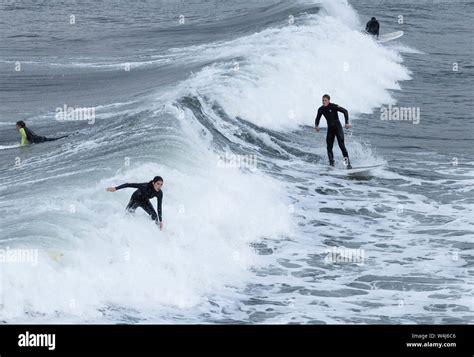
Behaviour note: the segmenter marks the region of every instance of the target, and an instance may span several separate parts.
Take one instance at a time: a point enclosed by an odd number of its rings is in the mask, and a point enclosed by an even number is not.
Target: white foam
[[[44,223],[54,222],[54,226],[38,227],[39,231],[48,232],[51,239],[57,235],[56,246],[41,247],[39,264],[36,268],[15,263],[2,266],[3,278],[3,318],[13,322],[23,318],[26,310],[31,314],[46,314],[49,320],[55,313],[81,320],[94,319],[100,307],[119,305],[124,308],[157,310],[168,307],[188,308],[224,291],[230,286],[239,286],[251,277],[249,268],[260,265],[257,256],[249,244],[265,236],[277,238],[291,230],[285,194],[276,182],[260,173],[244,174],[239,169],[218,167],[213,154],[203,152],[202,163],[211,163],[199,169],[200,163],[186,172],[150,162],[139,166],[90,187],[80,188],[72,192],[57,192],[48,200],[58,204],[49,203],[36,213],[45,216]],[[165,230],[161,232],[142,210],[138,210],[135,216],[125,215],[123,211],[133,190],[123,190],[113,194],[104,191],[107,186],[130,182],[144,182],[156,174],[162,174],[165,178],[163,211]],[[47,254],[51,250],[64,253],[63,257],[54,260]],[[31,237],[30,241],[44,242],[46,237]],[[75,206],[73,214],[64,208],[71,204]],[[33,196],[31,204],[35,205]]]
[[[216,44],[212,47],[203,45],[199,56],[227,60],[223,63],[210,65],[195,75],[189,85],[191,89],[218,102],[230,116],[245,118],[260,126],[275,129],[291,129],[300,125],[313,123],[317,108],[321,105],[321,96],[325,93],[331,94],[332,101],[348,108],[351,114],[368,113],[382,104],[395,102],[389,91],[400,89],[399,82],[410,79],[409,71],[401,64],[402,60],[397,51],[378,45],[356,28],[350,27],[342,19],[320,15],[309,16],[304,23],[279,29],[270,29],[226,43]],[[232,58],[241,60],[237,63]]]

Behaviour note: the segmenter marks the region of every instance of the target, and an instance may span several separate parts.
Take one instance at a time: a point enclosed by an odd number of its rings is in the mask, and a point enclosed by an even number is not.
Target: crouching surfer
[[[108,193],[125,188],[136,188],[137,190],[133,193],[129,202],[126,208],[127,212],[134,212],[140,206],[155,222],[159,226],[161,230],[163,229],[162,216],[162,205],[163,193],[161,189],[163,184],[163,178],[157,175],[153,180],[145,183],[126,183],[116,187],[111,187],[107,188]],[[150,201],[153,197],[157,197],[157,213],[150,202]]]

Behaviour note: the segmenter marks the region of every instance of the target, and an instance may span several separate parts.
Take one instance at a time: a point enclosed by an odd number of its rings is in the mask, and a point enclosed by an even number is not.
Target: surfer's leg
[[[34,141],[34,143],[42,143],[46,141],[48,141],[48,139],[46,137],[42,136],[35,136]]]
[[[338,129],[337,127],[336,136],[339,147],[342,153],[346,164],[348,169],[352,168],[350,164],[349,157],[347,150],[345,146],[344,139],[344,134],[342,126],[341,125]]]
[[[341,127],[337,128],[335,135],[336,136],[339,147],[342,153],[345,158],[348,157],[348,153],[345,146],[344,139],[344,133],[342,127],[341,125]]]
[[[50,138],[44,137],[44,141],[54,141],[64,138],[68,137],[70,135],[66,135],[62,136],[53,138]]]
[[[334,130],[330,127],[328,127],[327,132],[326,143],[327,141],[327,150],[329,162],[331,166],[334,166],[334,157],[332,149],[333,149],[334,140],[335,134]]]
[[[140,207],[142,207],[145,211],[147,213],[150,215],[152,220],[157,221],[157,214],[150,201],[149,200],[145,200]]]
[[[134,211],[140,206],[140,202],[134,199],[133,194],[127,206],[126,207],[126,211],[130,213],[136,212]]]

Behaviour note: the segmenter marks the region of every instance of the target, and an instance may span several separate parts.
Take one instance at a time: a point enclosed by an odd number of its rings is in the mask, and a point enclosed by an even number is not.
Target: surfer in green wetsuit
[[[23,146],[28,145],[34,143],[40,143],[50,141],[54,141],[69,136],[69,135],[53,138],[49,138],[44,136],[36,135],[33,131],[26,127],[26,124],[22,121],[17,121],[16,124],[16,128],[19,132],[21,140],[20,145]]]
[[[20,121],[16,123],[16,128],[19,132],[21,140],[20,145],[23,146],[31,144],[31,143],[32,142],[28,141],[26,132],[24,124],[24,122]]]

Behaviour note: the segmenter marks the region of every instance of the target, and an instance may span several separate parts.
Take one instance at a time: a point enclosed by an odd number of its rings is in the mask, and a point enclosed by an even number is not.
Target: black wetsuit
[[[40,143],[50,141],[54,141],[63,138],[67,137],[68,135],[63,136],[55,138],[48,138],[44,136],[42,136],[35,134],[31,129],[24,127],[27,139],[30,143]]]
[[[151,181],[146,183],[128,183],[115,187],[118,190],[125,188],[138,188],[132,195],[129,203],[126,208],[128,211],[133,212],[139,207],[140,207],[146,211],[156,223],[162,222],[162,201],[163,195],[162,191],[156,191],[153,186],[153,184]],[[157,206],[158,216],[150,201],[150,199],[154,197],[158,198],[157,199]]]
[[[329,103],[328,106],[321,106],[318,110],[317,116],[315,120],[315,126],[318,127],[322,114],[326,119],[328,128],[326,140],[327,144],[327,149],[329,161],[331,165],[334,165],[334,156],[332,151],[335,137],[337,138],[338,144],[342,152],[343,156],[348,158],[348,153],[345,146],[344,141],[344,134],[343,129],[338,116],[338,112],[343,112],[345,119],[345,123],[348,124],[349,120],[348,111],[345,109],[337,105],[338,104]],[[349,161],[346,163],[349,164]]]
[[[368,33],[378,37],[379,35],[379,28],[380,26],[378,21],[376,20],[370,20],[366,25],[366,32],[368,32]]]

